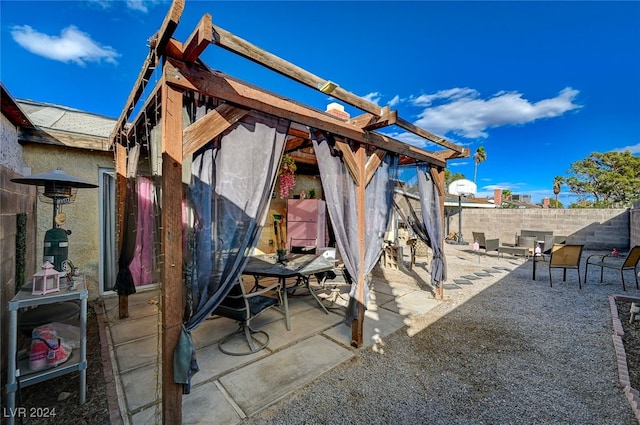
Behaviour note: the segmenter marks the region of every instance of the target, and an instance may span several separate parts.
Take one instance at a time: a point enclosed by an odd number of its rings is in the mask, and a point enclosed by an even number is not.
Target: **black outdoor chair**
[[[251,320],[264,310],[281,302],[278,297],[264,296],[265,293],[274,291],[280,295],[280,283],[276,282],[265,287],[262,286],[258,289],[251,292],[246,291],[240,277],[238,283],[233,286],[229,293],[212,314],[232,319],[239,322],[239,328],[231,334],[225,336],[218,344],[220,351],[226,354],[236,356],[252,354],[265,348],[269,342],[269,336],[265,331],[253,329],[251,325]],[[248,350],[235,350],[230,347],[239,345],[238,339],[243,339],[248,346]]]
[[[626,257],[622,261],[622,257],[616,257],[611,254],[601,255],[597,254],[591,255],[587,258],[585,272],[585,281],[586,283],[589,264],[601,268],[600,282],[603,283],[603,272],[604,268],[620,270],[623,288],[624,291],[626,291],[624,276],[624,270],[632,270],[635,278],[636,288],[639,289],[637,267],[640,261],[640,246],[636,246],[630,250]]]
[[[579,287],[581,290],[581,283],[580,272],[579,270],[582,252],[584,245],[575,245],[555,244],[551,249],[551,256],[549,262],[549,266],[550,286],[552,286],[552,268],[563,268],[563,281],[566,281],[566,273],[567,269],[576,269],[579,283]]]

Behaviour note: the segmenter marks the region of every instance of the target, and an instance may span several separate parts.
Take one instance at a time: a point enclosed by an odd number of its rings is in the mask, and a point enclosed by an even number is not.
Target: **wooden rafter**
[[[184,7],[184,0],[174,0],[168,13],[165,18],[161,27],[150,39],[150,49],[130,94],[109,138],[109,142],[110,148],[114,144],[120,141],[124,127],[128,119],[135,108],[136,104],[144,92],[146,86],[157,65],[157,60],[164,51],[176,28]]]
[[[279,97],[234,79],[220,72],[206,70],[195,64],[188,65],[174,59],[167,59],[168,66],[164,70],[168,84],[222,99],[228,102],[250,109],[255,109],[272,115],[289,119],[295,122],[332,133],[357,142],[372,145],[378,148],[394,152],[436,165],[444,166],[445,162],[434,154],[404,143],[387,136],[362,130],[331,116]]]
[[[182,149],[183,159],[192,154],[203,146],[211,141],[247,114],[250,111],[228,104],[220,104],[217,108],[210,111],[206,115],[187,127],[183,130]]]
[[[397,111],[392,111],[387,108],[380,116],[376,116],[372,114],[367,113],[354,118],[350,120],[352,124],[365,130],[370,131],[389,126],[395,124],[397,121]]]
[[[154,52],[156,57],[160,57],[165,53],[165,49],[174,32],[178,24],[185,6],[185,0],[173,0],[172,4],[160,28],[150,39],[150,47]]]
[[[378,149],[370,156],[366,163],[365,168],[366,181],[365,185],[368,185],[376,171],[382,162],[385,155],[386,155],[386,151]]]
[[[385,109],[337,86],[331,90],[323,90],[330,81],[317,76],[283,59],[264,50],[218,26],[213,25],[213,42],[220,47],[233,52],[307,86],[328,94],[337,99],[378,117],[383,115]],[[457,145],[441,137],[435,135],[398,117],[396,122],[397,126],[437,144],[457,152],[468,157],[468,149]]]
[[[342,141],[336,140],[336,147],[342,154],[342,158],[356,186],[360,186],[360,181],[361,183],[359,168],[356,157],[350,147],[348,143]]]

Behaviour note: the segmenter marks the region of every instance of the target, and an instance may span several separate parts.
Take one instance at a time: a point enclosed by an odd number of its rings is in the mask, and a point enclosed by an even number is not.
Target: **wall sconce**
[[[57,292],[60,290],[60,276],[59,272],[55,270],[53,265],[49,261],[45,261],[40,271],[39,271],[33,275],[32,295],[44,295],[48,293]]]
[[[326,94],[329,94],[335,90],[338,86],[338,85],[329,80],[327,80],[323,85],[319,87],[320,91]]]

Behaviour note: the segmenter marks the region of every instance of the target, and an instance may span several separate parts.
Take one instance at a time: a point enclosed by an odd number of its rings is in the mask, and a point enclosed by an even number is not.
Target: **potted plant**
[[[285,154],[282,159],[279,173],[280,191],[280,199],[287,199],[296,182],[295,177],[295,172],[297,167],[293,159],[290,154]]]
[[[282,215],[278,214],[273,214],[274,222],[274,229],[276,244],[276,248],[277,258],[280,263],[286,260],[286,253],[287,255],[286,245],[282,228],[282,223],[283,219]]]

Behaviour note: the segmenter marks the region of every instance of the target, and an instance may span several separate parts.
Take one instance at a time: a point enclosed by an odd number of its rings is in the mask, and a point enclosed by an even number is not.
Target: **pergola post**
[[[184,309],[182,271],[182,113],[183,97],[182,92],[170,86],[163,79],[162,92],[162,108],[161,113],[162,143],[161,224],[162,228],[161,261],[161,278],[162,292],[161,296],[162,332],[162,423],[174,425],[182,423],[182,386],[173,381],[173,365],[174,351],[180,336]]]
[[[123,241],[124,217],[125,204],[126,200],[127,180],[126,176],[127,152],[125,147],[118,142],[115,146],[116,189],[117,235],[117,253],[120,255]],[[119,295],[119,319],[123,319],[129,317],[128,308],[128,295]]]
[[[430,167],[430,173],[438,192],[439,203],[439,207],[441,212],[442,223],[441,224],[443,231],[441,237],[442,237],[441,244],[444,249],[444,230],[445,216],[444,214],[445,210],[444,205],[445,183],[444,172],[444,168],[438,167]],[[435,298],[441,300],[444,298],[444,279],[440,284],[436,291]]]
[[[358,176],[356,183],[357,185],[356,190],[358,218],[358,233],[359,259],[360,265],[357,278],[358,286],[358,290],[356,298],[356,303],[357,313],[356,318],[352,323],[352,337],[351,346],[358,348],[363,345],[363,331],[365,308],[364,302],[365,276],[364,272],[365,264],[365,235],[366,229],[365,225],[366,205],[366,201],[365,190],[367,181],[366,176],[366,150],[364,146],[360,144],[355,154],[355,158],[356,172]]]

